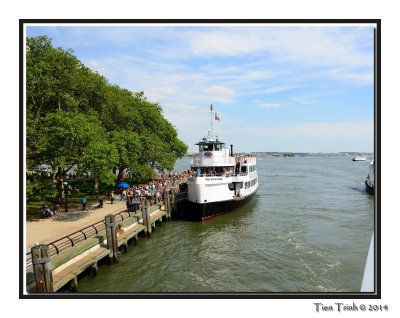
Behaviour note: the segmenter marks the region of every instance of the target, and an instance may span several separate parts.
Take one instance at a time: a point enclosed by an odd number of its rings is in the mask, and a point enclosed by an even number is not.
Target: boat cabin
[[[251,162],[253,158],[249,158],[245,156],[239,158],[240,160],[232,156],[232,150],[226,149],[225,144],[217,139],[215,141],[209,139],[203,138],[203,140],[197,143],[199,147],[199,155],[195,157],[191,160],[191,170],[199,173],[200,176],[218,176],[247,175],[251,172],[255,171],[255,163]]]
[[[196,144],[194,144],[199,146],[199,155],[200,153],[209,152],[218,151],[222,151],[227,148],[225,148],[225,143],[221,142],[217,140],[216,141],[210,140],[205,140],[205,138],[202,139],[204,140],[200,142]]]

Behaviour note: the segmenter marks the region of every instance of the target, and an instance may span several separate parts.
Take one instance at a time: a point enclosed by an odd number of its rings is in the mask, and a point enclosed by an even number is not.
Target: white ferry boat
[[[357,157],[352,158],[352,161],[365,161],[368,159],[365,157],[355,156]]]
[[[256,163],[256,157],[251,155],[234,155],[232,144],[230,151],[226,148],[225,144],[216,137],[214,141],[212,137],[212,131],[213,109],[211,104],[211,127],[208,131],[208,137],[197,143],[199,147],[199,154],[190,161],[191,170],[195,172],[196,176],[187,179],[187,200],[184,207],[185,211],[185,216],[193,220],[206,220],[236,208],[250,201],[255,195],[259,187]]]
[[[370,194],[374,194],[374,159],[371,159],[369,166],[369,173],[367,177],[365,182],[366,186],[366,191]]]

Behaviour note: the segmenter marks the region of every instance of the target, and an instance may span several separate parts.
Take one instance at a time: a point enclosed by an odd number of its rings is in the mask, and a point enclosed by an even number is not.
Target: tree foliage
[[[50,39],[45,36],[28,37],[26,43],[26,145],[27,169],[34,169],[44,164],[52,171],[54,180],[58,181],[59,200],[62,195],[64,176],[72,169],[91,172],[97,180],[112,185],[116,180],[113,171],[120,170],[118,179],[122,180],[122,171],[131,171],[138,180],[153,178],[154,168],[161,170],[172,170],[176,159],[183,156],[187,150],[187,146],[178,139],[176,130],[163,116],[161,106],[157,103],[150,103],[144,96],[143,92],[133,92],[108,83],[104,77],[86,67],[73,55],[73,51],[53,47]]]

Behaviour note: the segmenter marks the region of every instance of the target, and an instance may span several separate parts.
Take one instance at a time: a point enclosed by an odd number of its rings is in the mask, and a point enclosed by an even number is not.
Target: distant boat
[[[352,161],[365,161],[368,159],[365,157],[355,156],[357,157],[352,158]]]
[[[366,186],[366,191],[370,194],[374,194],[374,159],[372,159],[369,165],[369,172],[365,182]]]

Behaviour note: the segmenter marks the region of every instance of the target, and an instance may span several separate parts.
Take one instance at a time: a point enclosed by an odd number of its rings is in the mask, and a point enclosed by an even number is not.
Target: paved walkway
[[[113,214],[126,210],[126,201],[117,197],[113,204],[106,199],[103,208],[95,209],[99,202],[94,202],[87,206],[88,210],[83,212],[79,209],[69,209],[69,212],[60,212],[60,215],[47,219],[40,219],[33,221],[26,221],[26,251],[30,251],[31,247],[38,242],[41,244],[46,244],[56,240],[64,236],[72,233],[91,224],[104,219],[105,215],[112,213]]]

